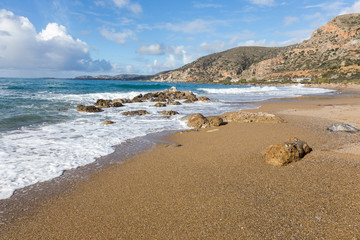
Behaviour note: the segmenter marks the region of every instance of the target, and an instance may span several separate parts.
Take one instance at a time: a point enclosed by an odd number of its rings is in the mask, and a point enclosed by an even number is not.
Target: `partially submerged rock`
[[[308,145],[307,143],[295,137],[290,139],[283,143],[280,143],[276,145],[271,145],[262,153],[265,157],[267,163],[276,166],[283,166],[293,162],[299,161],[302,158],[307,154],[311,152],[312,150]]]
[[[201,96],[203,97],[199,97],[198,96],[197,101],[207,102],[210,102],[210,99],[207,97]]]
[[[180,105],[182,104],[178,101],[170,101],[165,104],[169,105]]]
[[[150,113],[145,110],[134,110],[136,111],[131,111],[123,112],[120,114],[127,116],[139,116],[148,114]]]
[[[100,112],[104,111],[100,108],[94,106],[90,106],[78,105],[77,107],[77,111],[82,112],[88,112],[92,113],[96,112]]]
[[[112,100],[110,100],[98,99],[95,103],[94,105],[102,108],[107,108],[111,107]]]
[[[115,122],[108,120],[101,122],[105,125],[114,124]]]
[[[166,104],[164,103],[159,102],[154,105],[156,107],[166,107]]]
[[[175,115],[180,114],[176,111],[161,111],[160,113],[164,115],[171,116],[171,115]]]
[[[266,113],[260,112],[256,113],[239,111],[235,111],[233,112],[229,112],[225,113],[220,116],[225,122],[234,122],[249,123],[253,122],[266,123],[283,123],[284,121],[283,119],[273,114]]]
[[[111,107],[123,107],[124,105],[120,102],[113,102],[111,105]]]
[[[115,99],[113,100],[114,104],[115,102],[126,103],[131,103],[133,102],[129,99],[125,98],[120,98],[122,99]]]
[[[338,123],[334,124],[327,128],[328,131],[333,132],[348,132],[352,133],[360,131],[359,130],[359,129],[349,124],[345,123]]]

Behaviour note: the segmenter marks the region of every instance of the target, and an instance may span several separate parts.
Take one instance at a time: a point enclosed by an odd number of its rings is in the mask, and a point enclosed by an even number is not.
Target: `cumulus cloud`
[[[201,55],[195,51],[188,51],[185,46],[167,46],[161,45],[164,52],[165,58],[156,58],[152,63],[147,65],[148,72],[151,73],[157,73],[163,71],[175,69],[180,67],[193,61]]]
[[[165,49],[164,45],[158,44],[160,43],[154,43],[156,44],[147,45],[143,45],[138,49],[135,51],[138,53],[146,55],[162,55],[166,53],[166,49]]]
[[[275,5],[275,1],[273,0],[250,0],[250,2],[256,5],[263,6],[271,6]]]
[[[346,8],[343,10],[342,10],[340,14],[345,14],[356,13],[360,13],[360,1],[356,1],[351,7]]]
[[[53,23],[49,23],[45,29],[38,33],[32,23],[27,18],[20,16],[15,16],[12,12],[2,9],[0,12],[0,27],[1,31],[0,38],[0,68],[5,69],[26,69],[35,70],[39,69],[61,71],[59,70],[78,71],[97,71],[110,70],[112,65],[108,62],[103,60],[92,60],[89,53],[89,48],[87,44],[79,39],[75,39],[68,34],[64,26]]]
[[[133,3],[129,0],[113,0],[114,4],[118,7],[121,8],[125,8],[131,11],[136,14],[142,13],[143,10],[142,9],[141,5],[137,3]]]
[[[107,39],[116,43],[121,44],[125,44],[129,41],[127,40],[135,40],[137,39],[135,33],[131,30],[127,29],[121,32],[115,32],[114,28],[110,30],[106,28],[102,28],[100,31],[100,34]]]

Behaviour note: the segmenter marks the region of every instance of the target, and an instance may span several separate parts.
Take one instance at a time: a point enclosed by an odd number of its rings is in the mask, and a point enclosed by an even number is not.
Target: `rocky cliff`
[[[360,79],[360,13],[337,16],[332,19],[324,26],[314,31],[310,39],[303,41],[301,44],[278,48],[256,47],[239,47],[222,52],[209,55],[199,59],[178,69],[164,73],[157,74],[151,79],[158,81],[195,82],[213,82],[236,79],[279,80],[297,77],[317,78],[322,77],[332,80],[355,79]]]

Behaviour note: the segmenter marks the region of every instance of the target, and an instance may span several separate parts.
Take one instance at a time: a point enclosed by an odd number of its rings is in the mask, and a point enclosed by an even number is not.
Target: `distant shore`
[[[270,124],[262,123],[231,123],[215,128],[175,133],[165,139],[170,143],[159,144],[150,151],[133,156],[125,163],[112,165],[82,181],[74,181],[65,193],[44,199],[24,211],[23,219],[0,226],[0,231],[4,239],[28,239],[35,238],[54,239],[109,238],[122,239],[189,239],[200,238],[207,239],[282,238],[337,238],[348,239],[360,237],[360,221],[359,210],[360,193],[359,170],[360,164],[359,133],[331,133],[325,130],[331,124],[337,122],[347,122],[360,128],[360,88],[340,88],[342,94],[306,97],[262,103],[259,109],[249,111],[272,113],[283,118],[287,123]],[[267,146],[281,142],[295,136],[307,142],[313,148],[313,152],[300,161],[285,167],[276,167],[266,164],[261,153]]]

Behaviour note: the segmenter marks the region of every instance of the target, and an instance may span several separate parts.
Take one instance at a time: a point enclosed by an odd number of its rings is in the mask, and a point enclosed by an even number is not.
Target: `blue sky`
[[[312,32],[337,15],[347,13],[360,12],[360,1],[345,1],[341,0],[317,1],[245,0],[186,0],[178,1],[156,0],[28,0],[0,0],[0,77],[72,77],[80,75],[117,74],[129,73],[140,74],[152,74],[166,70],[174,69],[195,60],[201,56],[239,46],[282,46],[298,43],[310,37]]]

